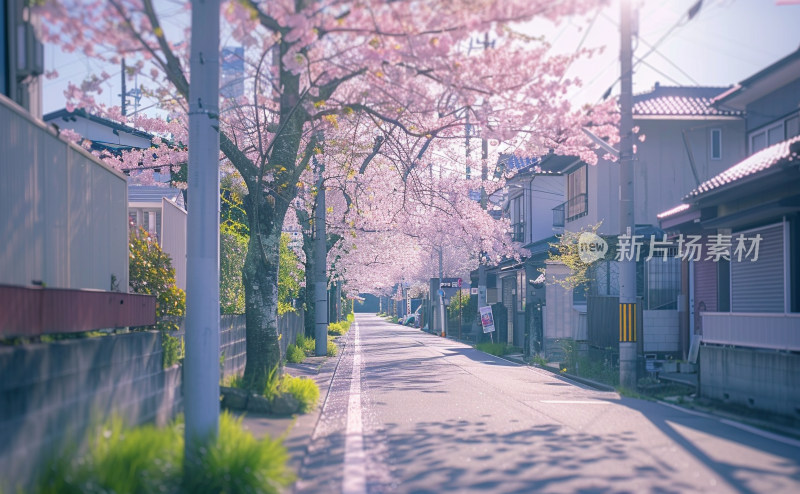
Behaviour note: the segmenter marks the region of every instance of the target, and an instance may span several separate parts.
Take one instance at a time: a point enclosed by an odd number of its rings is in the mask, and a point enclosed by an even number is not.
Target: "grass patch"
[[[346,334],[349,330],[351,325],[351,321],[342,321],[334,323],[329,323],[328,328],[328,334],[334,336],[340,336]]]
[[[287,393],[291,395],[300,402],[299,413],[306,413],[314,409],[319,401],[320,391],[318,386],[314,380],[306,377],[294,377],[287,374],[282,378],[278,388],[280,393]]]
[[[318,386],[314,380],[306,377],[296,377],[286,374],[279,376],[277,370],[277,366],[269,373],[263,395],[270,400],[273,400],[284,394],[291,394],[300,404],[299,413],[305,413],[315,408],[319,399],[320,392]]]
[[[293,481],[294,475],[287,466],[288,453],[281,441],[268,438],[258,440],[242,427],[241,421],[224,412],[220,417],[220,434],[191,474],[185,476],[183,470],[183,454],[184,444],[183,423],[177,422],[163,429],[148,425],[131,428],[125,427],[121,419],[115,417],[93,431],[88,438],[86,455],[77,456],[74,448],[65,451],[50,463],[38,480],[34,491],[40,493],[101,493],[112,492],[118,494],[150,492],[235,493],[276,493]]]
[[[332,357],[336,356],[338,353],[338,348],[335,343],[329,340],[327,342],[327,356]]]
[[[313,338],[308,338],[302,335],[297,337],[297,346],[303,349],[306,356],[315,356],[316,352],[316,340]],[[328,337],[327,344],[327,356],[332,357],[337,355],[338,349],[336,345]]]
[[[296,346],[303,350],[306,356],[314,356],[315,352],[315,338],[309,338],[303,335],[298,335],[296,341]]]
[[[286,357],[286,361],[292,363],[301,363],[306,359],[306,354],[304,350],[299,346],[295,344],[290,344],[287,348]]]
[[[498,356],[502,356],[508,354],[514,353],[516,350],[516,348],[504,343],[499,343],[483,342],[476,345],[476,349],[492,355]]]
[[[542,356],[538,354],[536,354],[531,358],[531,362],[536,365],[538,365],[544,367],[548,365],[548,360]]]
[[[220,416],[220,433],[219,440],[209,448],[208,452],[186,477],[183,487],[185,492],[200,493],[278,493],[293,481],[294,475],[287,466],[289,456],[286,449],[279,440],[267,437],[258,441],[251,433],[242,427],[242,418],[236,418],[226,413]]]

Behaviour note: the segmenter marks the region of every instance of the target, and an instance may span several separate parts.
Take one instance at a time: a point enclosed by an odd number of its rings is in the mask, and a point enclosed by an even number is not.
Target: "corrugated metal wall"
[[[784,224],[780,224],[749,231],[743,234],[750,239],[760,234],[761,238],[757,261],[750,261],[755,257],[739,262],[732,256],[731,265],[731,311],[736,312],[784,312],[785,307],[784,282],[786,271],[784,264]]]
[[[121,290],[126,291],[128,285],[127,188],[125,177],[103,165],[88,154],[59,139],[39,121],[34,119],[6,98],[0,96],[0,237],[5,245],[0,250],[0,283],[27,286],[34,280],[42,281],[49,287],[110,290],[112,274]]]

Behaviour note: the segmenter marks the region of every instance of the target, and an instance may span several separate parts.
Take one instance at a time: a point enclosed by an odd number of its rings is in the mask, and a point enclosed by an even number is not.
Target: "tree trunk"
[[[275,228],[268,234],[262,234],[260,243],[256,235],[251,235],[243,272],[243,281],[245,292],[246,314],[246,346],[247,358],[244,376],[244,382],[247,388],[259,392],[263,391],[270,371],[281,364],[277,310],[278,304],[278,280],[280,229]]]

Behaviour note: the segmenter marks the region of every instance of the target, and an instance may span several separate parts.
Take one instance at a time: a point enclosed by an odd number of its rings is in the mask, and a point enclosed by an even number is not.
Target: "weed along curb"
[[[590,387],[601,391],[616,392],[616,388],[606,384],[595,381],[570,374],[550,369],[546,367],[537,365],[531,365],[522,360],[512,358],[505,356],[499,356],[484,352],[476,348],[476,350],[491,356],[510,362],[521,365],[543,370],[555,375]]]

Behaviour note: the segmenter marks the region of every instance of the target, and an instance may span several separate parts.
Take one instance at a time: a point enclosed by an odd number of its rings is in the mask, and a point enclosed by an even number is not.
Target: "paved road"
[[[712,418],[661,405],[577,386],[541,370],[516,365],[492,357],[461,344],[360,314],[350,331],[300,476],[296,492],[403,493],[478,492],[526,493],[541,492],[800,492],[800,442],[757,434]]]

